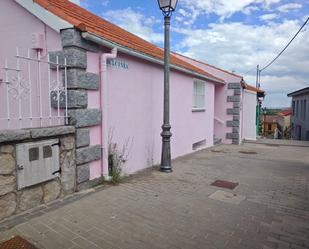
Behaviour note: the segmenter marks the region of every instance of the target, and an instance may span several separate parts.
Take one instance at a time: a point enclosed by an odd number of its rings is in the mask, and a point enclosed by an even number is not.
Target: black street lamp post
[[[171,152],[170,139],[172,135],[171,131],[170,118],[170,74],[169,76],[170,68],[170,21],[172,13],[176,8],[178,0],[158,0],[159,6],[163,13],[164,17],[165,36],[164,39],[165,40],[164,45],[164,110],[162,130],[161,137],[162,135],[162,147],[161,160],[160,171],[168,173],[172,172],[171,159]]]

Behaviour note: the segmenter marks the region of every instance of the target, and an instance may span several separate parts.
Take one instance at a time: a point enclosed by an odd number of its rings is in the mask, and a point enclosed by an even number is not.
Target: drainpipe
[[[108,168],[108,113],[109,106],[108,97],[108,93],[107,70],[107,59],[113,59],[117,57],[117,48],[113,48],[111,52],[112,53],[104,53],[101,55],[100,62],[100,75],[101,81],[100,100],[100,104],[102,112],[101,134],[102,155],[101,174],[103,177],[104,175],[104,166],[106,166],[107,167],[107,171],[105,176],[108,177],[109,175]]]

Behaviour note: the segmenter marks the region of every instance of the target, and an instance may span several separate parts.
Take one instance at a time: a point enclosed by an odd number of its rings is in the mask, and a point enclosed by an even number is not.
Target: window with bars
[[[196,80],[195,82],[194,80],[193,95],[193,110],[204,110],[205,108],[205,82]]]

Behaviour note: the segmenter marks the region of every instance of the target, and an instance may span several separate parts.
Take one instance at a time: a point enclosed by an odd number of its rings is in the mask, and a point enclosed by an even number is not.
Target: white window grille
[[[196,80],[194,81],[193,94],[193,109],[205,109],[205,82]]]
[[[58,56],[52,62],[47,51],[43,57],[41,51],[35,51],[29,48],[23,55],[17,47],[15,58],[5,58],[3,71],[0,70],[0,92],[0,130],[7,129],[33,128],[67,124],[68,111],[67,104],[67,63],[65,58],[61,60]]]

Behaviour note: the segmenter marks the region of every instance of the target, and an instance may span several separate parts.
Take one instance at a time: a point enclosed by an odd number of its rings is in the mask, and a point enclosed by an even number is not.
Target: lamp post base
[[[167,173],[172,173],[173,171],[171,166],[160,166],[160,172]]]
[[[172,172],[171,153],[171,148],[170,139],[172,135],[171,131],[170,133],[171,126],[169,124],[165,124],[163,125],[162,126],[162,134],[161,132],[162,140],[162,150],[161,159],[160,170],[161,172],[170,173]]]

